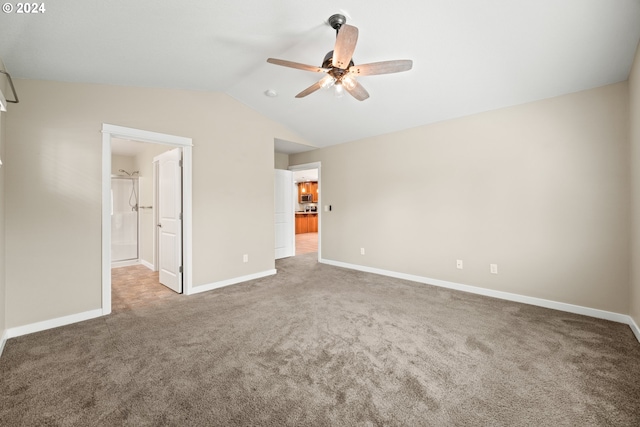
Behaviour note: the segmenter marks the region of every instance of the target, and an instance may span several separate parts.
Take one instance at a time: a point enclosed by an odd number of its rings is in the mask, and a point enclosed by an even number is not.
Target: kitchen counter
[[[303,211],[296,211],[295,213],[296,215],[301,214],[315,214],[319,213],[317,211],[315,212],[310,212],[312,211],[307,212]]]

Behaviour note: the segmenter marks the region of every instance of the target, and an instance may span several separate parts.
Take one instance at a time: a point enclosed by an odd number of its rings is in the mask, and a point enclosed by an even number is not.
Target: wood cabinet
[[[310,192],[310,187],[308,182],[301,182],[303,183],[298,183],[298,203],[304,203],[302,200],[302,195],[305,194],[309,194]]]
[[[315,214],[308,214],[308,227],[309,231],[307,232],[318,232],[318,214],[314,213]]]
[[[295,218],[295,233],[298,234],[309,233],[314,232],[318,232],[318,213],[296,213]]]
[[[302,198],[302,194],[311,194],[313,197],[313,202],[317,203],[318,199],[318,182],[303,182],[298,184],[298,203],[303,203]],[[303,202],[306,203],[308,202]]]
[[[295,234],[300,234],[309,232],[308,231],[308,225],[307,214],[296,214],[295,217]]]

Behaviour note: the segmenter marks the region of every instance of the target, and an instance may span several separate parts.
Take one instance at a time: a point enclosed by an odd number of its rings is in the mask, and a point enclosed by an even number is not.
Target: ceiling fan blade
[[[385,61],[373,63],[350,66],[349,72],[355,75],[360,76],[387,74],[401,72],[410,70],[412,67],[412,60],[393,60],[389,61]]]
[[[355,86],[354,84],[350,89],[347,85],[343,85],[345,90],[346,90],[355,98],[360,101],[363,101],[369,98],[369,94],[366,90],[359,82],[355,82]]]
[[[304,90],[296,95],[295,97],[297,98],[301,98],[306,96],[320,89],[322,86],[320,81],[319,81]]]
[[[266,62],[278,65],[298,69],[307,71],[316,72],[326,72],[330,69],[314,66],[308,65],[290,61],[272,58],[268,58]]]
[[[356,45],[358,37],[358,30],[356,27],[345,24],[340,27],[338,31],[337,37],[333,53],[332,66],[342,69],[347,69],[351,61]]]

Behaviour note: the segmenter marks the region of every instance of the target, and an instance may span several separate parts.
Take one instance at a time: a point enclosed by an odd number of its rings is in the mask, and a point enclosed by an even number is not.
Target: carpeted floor
[[[277,261],[277,275],[192,296],[170,295],[142,306],[131,306],[106,317],[9,340],[0,361],[0,424],[8,426],[165,426],[571,426],[640,426],[640,345],[626,325],[318,264],[316,253]]]

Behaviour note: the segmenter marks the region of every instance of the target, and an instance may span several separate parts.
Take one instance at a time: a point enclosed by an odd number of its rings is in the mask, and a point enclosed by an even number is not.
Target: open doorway
[[[321,193],[320,163],[307,164],[292,166],[289,168],[293,173],[295,200],[295,256],[311,253],[317,253],[320,260],[320,235],[321,223],[320,219],[321,213],[320,205]]]
[[[175,266],[182,265],[181,260],[167,258],[181,258],[180,252],[182,244],[173,244],[172,239],[182,239],[175,231],[176,212],[181,212],[181,174],[177,166],[182,154],[182,147],[112,138],[111,145],[111,201],[111,252],[112,312],[132,307],[143,306],[170,294],[169,290],[178,293],[182,292],[181,277]],[[177,247],[178,252],[171,252],[172,247]],[[165,200],[166,196],[173,200]],[[160,170],[163,174],[160,180]]]
[[[189,295],[192,286],[191,261],[191,178],[192,174],[191,139],[182,137],[105,124],[103,128],[102,173],[103,193],[102,202],[102,314],[109,314],[112,310],[112,304],[123,304],[122,295],[118,295],[118,300],[112,298],[113,286],[119,286],[118,292],[126,290],[124,297],[146,300],[176,293],[164,287],[149,289],[136,293],[134,288],[123,285],[122,281],[130,280],[142,285],[160,281],[158,277],[163,265],[168,265],[157,255],[167,253],[179,259],[175,263],[175,272],[179,273],[180,290]],[[117,175],[121,169],[131,175],[137,170],[138,187],[137,198],[132,209],[137,208],[138,226],[138,258],[130,261],[131,265],[118,270],[112,278],[112,232],[113,223],[112,206],[111,175]],[[162,223],[158,221],[159,203],[157,198],[158,192],[159,173],[154,160],[171,151],[179,153],[179,158],[174,158],[172,175],[180,174],[180,182],[176,185],[180,190],[180,200],[173,200],[173,206],[179,205],[179,209],[174,209],[174,218],[179,219],[180,236],[173,239],[179,250],[157,250],[156,247],[162,239],[158,237],[157,228]],[[130,150],[144,152],[136,159],[121,152],[124,146]],[[170,190],[168,194],[175,194],[175,188]]]

